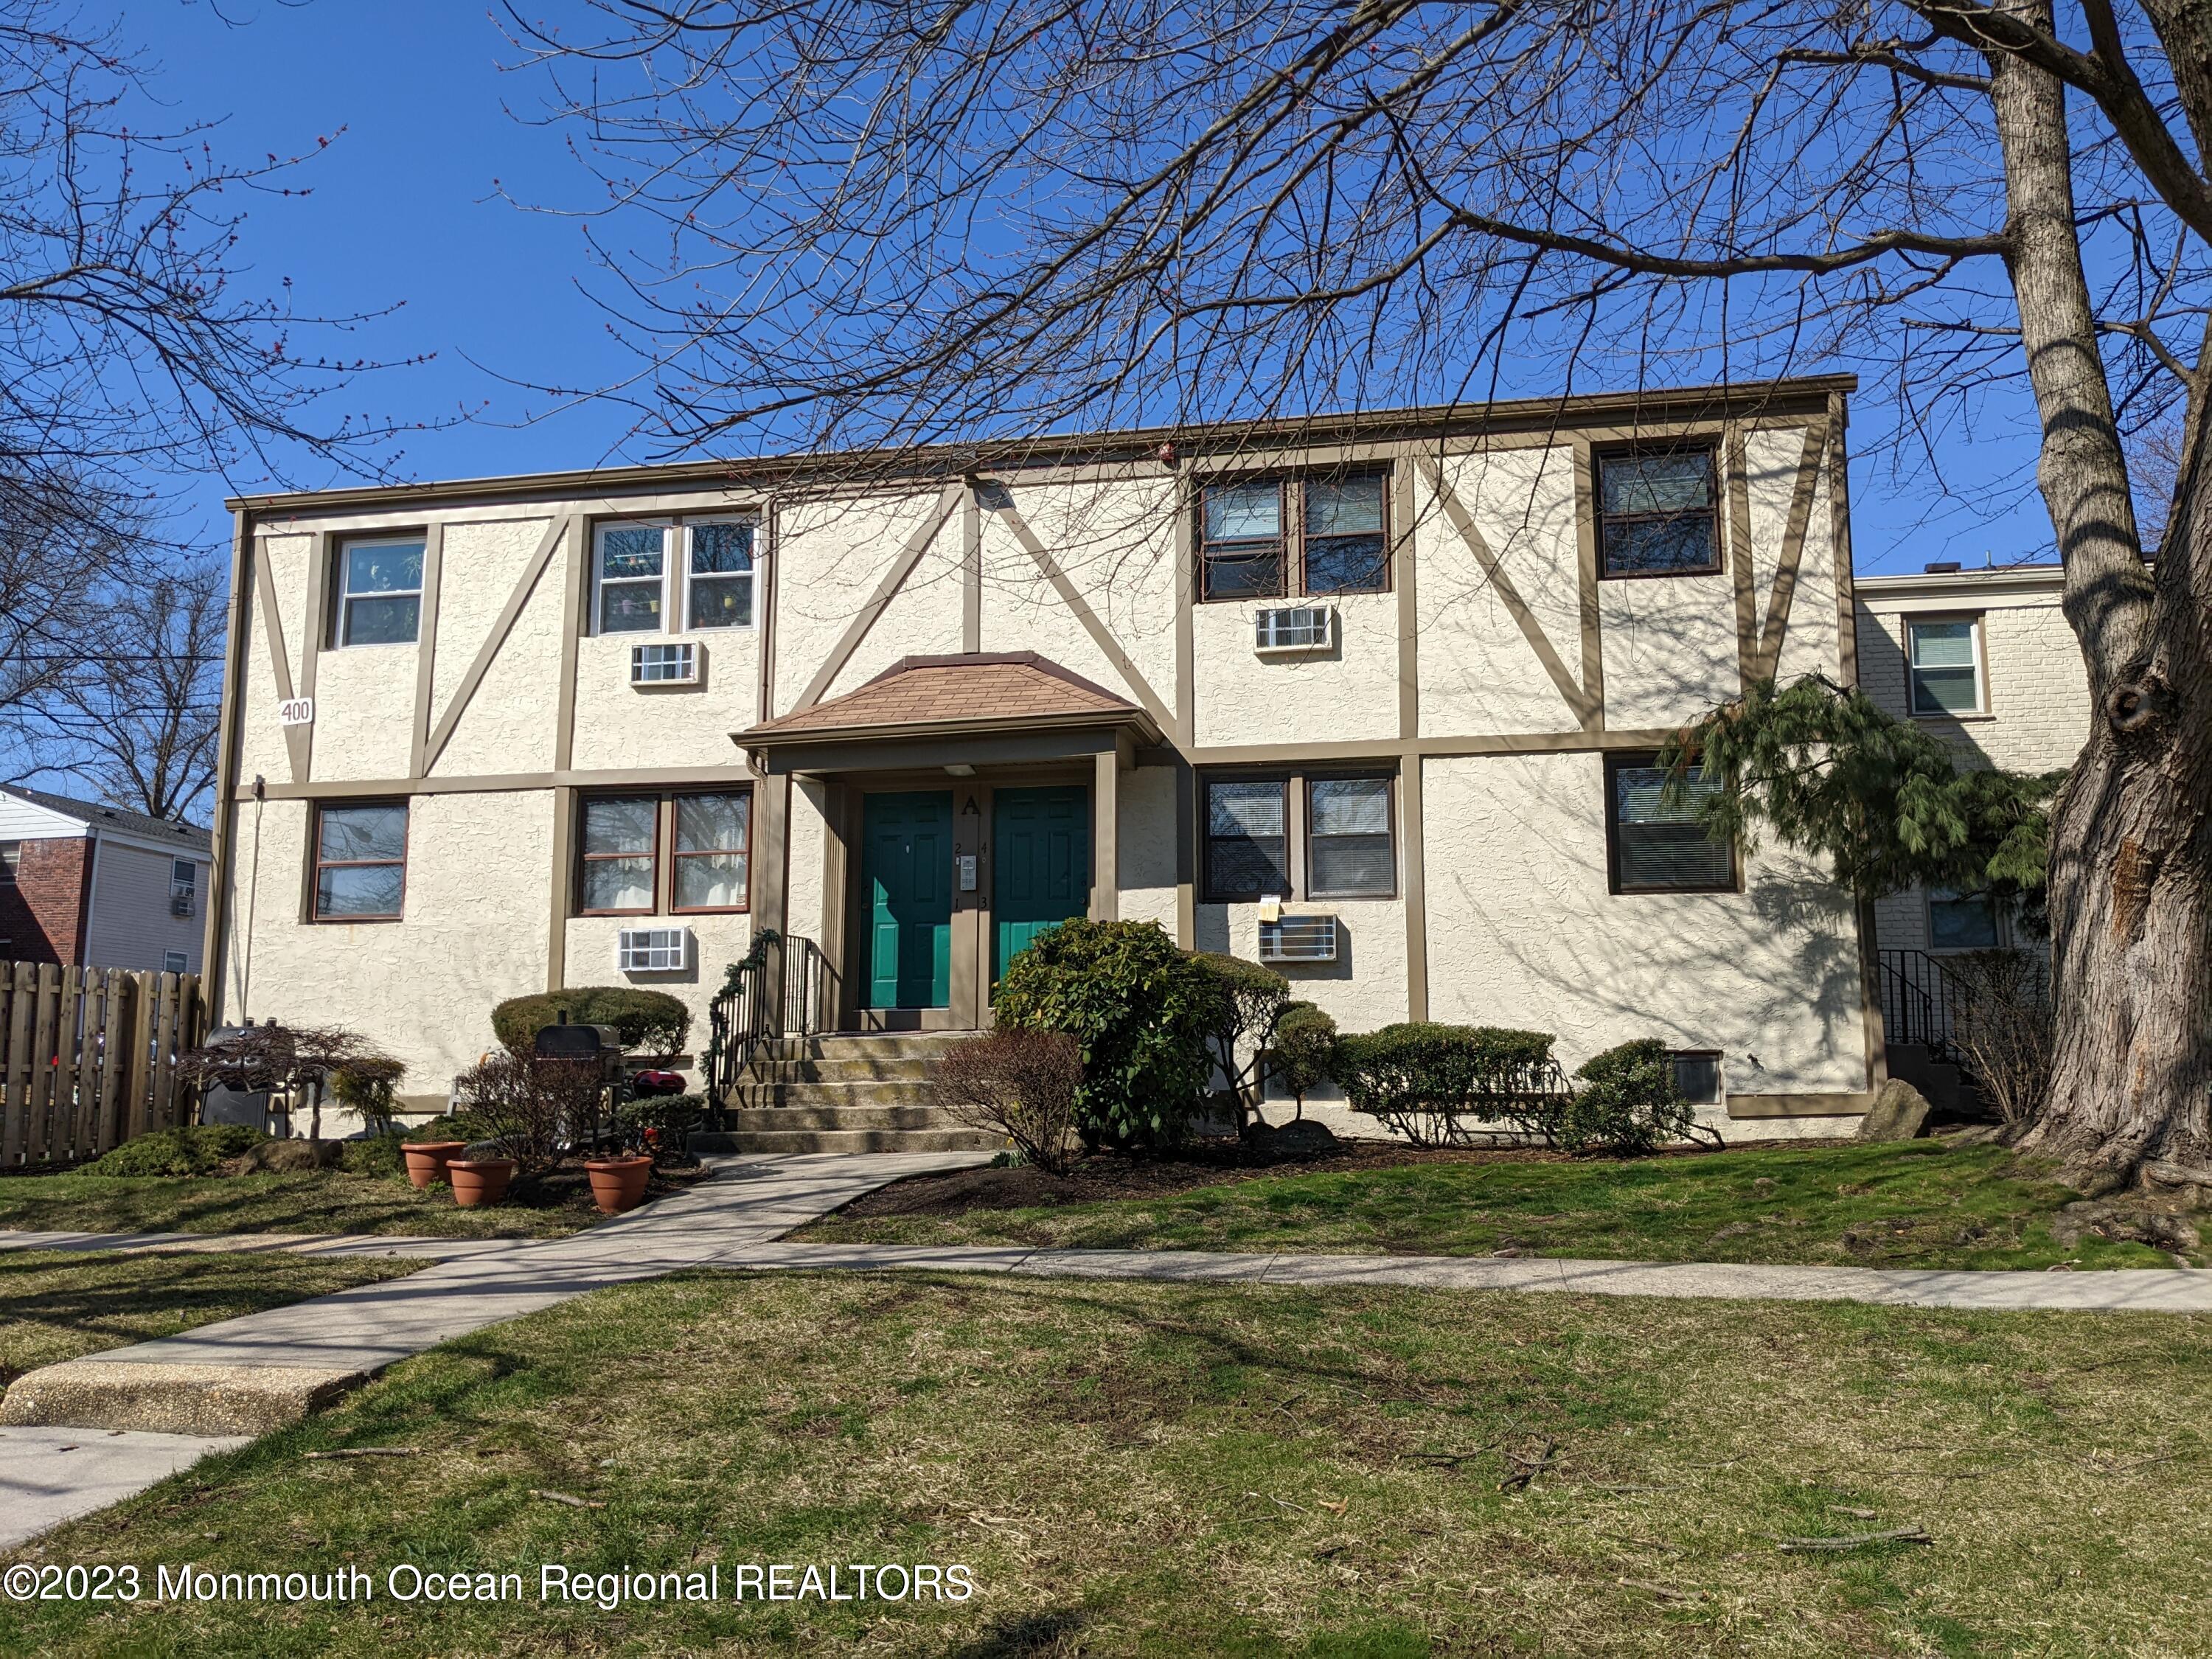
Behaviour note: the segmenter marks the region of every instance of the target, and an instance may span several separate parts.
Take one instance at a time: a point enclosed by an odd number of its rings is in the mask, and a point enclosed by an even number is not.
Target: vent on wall
[[[687,927],[666,928],[624,928],[618,933],[617,969],[625,972],[676,972],[689,967],[690,933]]]
[[[637,687],[698,684],[703,660],[702,647],[695,641],[633,645],[630,654],[630,684]]]
[[[1261,608],[1255,616],[1256,653],[1273,653],[1328,650],[1335,643],[1337,612],[1330,606]]]
[[[1285,916],[1275,921],[1261,921],[1259,927],[1259,958],[1263,962],[1302,963],[1334,962],[1338,957],[1338,926],[1335,915]]]

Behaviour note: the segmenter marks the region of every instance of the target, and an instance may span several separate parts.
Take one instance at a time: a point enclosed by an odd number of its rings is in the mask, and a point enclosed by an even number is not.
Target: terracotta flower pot
[[[511,1158],[458,1159],[449,1159],[445,1167],[459,1207],[472,1207],[495,1206],[503,1200],[517,1165]]]
[[[465,1148],[466,1143],[457,1140],[405,1143],[401,1149],[409,1179],[416,1188],[422,1189],[447,1181],[447,1166]]]
[[[642,1203],[653,1163],[650,1157],[640,1156],[588,1160],[586,1164],[595,1202],[604,1213],[620,1214]]]

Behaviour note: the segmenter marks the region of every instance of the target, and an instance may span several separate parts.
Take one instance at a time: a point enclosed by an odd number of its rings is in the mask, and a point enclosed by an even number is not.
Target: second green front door
[[[1079,786],[997,789],[994,804],[993,951],[992,980],[994,985],[1012,957],[1045,928],[1065,920],[1086,915],[1090,896],[1090,813],[1088,788]]]
[[[870,956],[866,1006],[877,1009],[942,1008],[950,1005],[953,818],[952,795],[947,791],[869,794],[864,798],[863,872],[870,907]]]

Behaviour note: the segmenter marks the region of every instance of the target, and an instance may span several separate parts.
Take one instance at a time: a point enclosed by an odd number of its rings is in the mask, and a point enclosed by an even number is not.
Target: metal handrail
[[[1932,1058],[1955,1064],[1960,1060],[1953,1047],[1959,991],[1938,959],[1923,949],[1883,949],[1878,952],[1879,981],[1886,1041],[1896,1043],[1917,1043],[1926,1048]]]
[[[788,1035],[815,1035],[826,1028],[832,979],[826,959],[813,940],[764,928],[757,933],[745,957],[730,967],[723,987],[709,1006],[710,1042],[704,1060],[705,1089],[710,1110],[720,1119],[744,1079],[757,1076],[769,1046]]]

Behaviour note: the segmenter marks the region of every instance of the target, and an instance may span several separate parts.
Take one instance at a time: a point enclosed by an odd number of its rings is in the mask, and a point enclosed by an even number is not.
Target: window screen
[[[754,614],[754,525],[749,522],[700,523],[690,526],[688,626],[696,629],[751,626]]]
[[[1390,781],[1386,778],[1315,780],[1310,785],[1309,890],[1311,896],[1387,896],[1395,890],[1395,872],[1391,838]]]
[[[1310,481],[1304,486],[1304,566],[1306,594],[1381,592],[1388,586],[1383,477],[1376,475],[1339,481]]]
[[[678,796],[675,799],[674,909],[735,909],[746,904],[750,794],[740,793]]]
[[[1268,894],[1286,896],[1291,892],[1287,860],[1286,781],[1212,781],[1206,785],[1206,866],[1208,896],[1217,899],[1258,897]]]
[[[350,542],[341,550],[339,643],[345,646],[412,642],[417,638],[425,544],[417,539],[399,541]]]
[[[408,805],[399,802],[322,806],[317,816],[315,914],[318,920],[397,919],[403,912]]]
[[[1610,775],[1613,842],[1613,884],[1615,891],[1719,890],[1734,887],[1734,849],[1729,843],[1711,841],[1698,818],[1698,807],[1717,787],[1691,769],[1679,799],[1668,799],[1667,769],[1647,764],[1615,764]]]
[[[665,532],[660,526],[618,525],[602,526],[597,534],[598,629],[603,634],[661,629]]]
[[[1914,622],[1909,624],[1913,712],[1917,714],[1972,714],[1982,708],[1978,677],[1978,623],[1970,618]]]
[[[1277,481],[1211,485],[1204,490],[1201,515],[1202,598],[1209,600],[1280,596],[1285,592],[1285,554],[1284,491]]]
[[[648,913],[655,908],[655,874],[659,801],[655,797],[600,797],[586,799],[581,808],[581,908],[587,912]]]
[[[1718,570],[1712,451],[1704,448],[1664,452],[1632,452],[1597,457],[1601,572],[1607,576],[1681,574]]]

